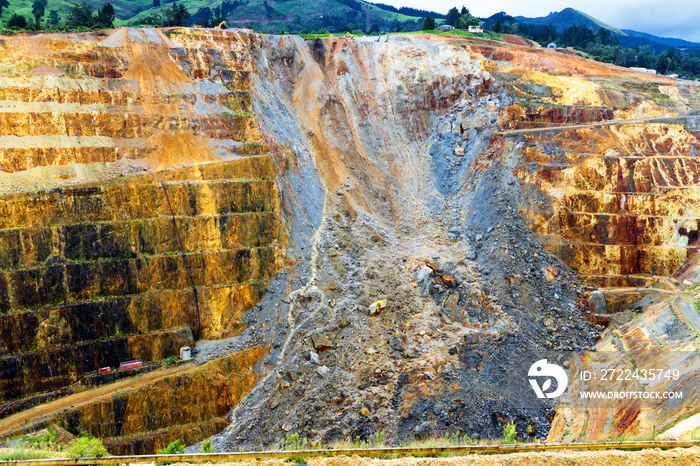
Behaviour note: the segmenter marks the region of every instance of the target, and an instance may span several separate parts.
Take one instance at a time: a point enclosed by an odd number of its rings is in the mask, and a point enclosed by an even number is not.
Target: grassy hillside
[[[394,31],[399,23],[403,30],[413,30],[422,18],[410,16],[382,9],[372,4],[359,0],[257,0],[229,1],[225,6],[223,0],[214,1],[200,0],[181,0],[193,17],[202,8],[209,8],[213,13],[223,5],[224,16],[231,26],[245,26],[254,25],[273,32],[294,29],[299,30],[305,28],[312,30],[323,28],[338,31],[345,29],[368,29],[375,23],[381,30]],[[164,10],[172,4],[161,0],[161,6],[153,7],[153,0],[111,0],[116,16],[115,26],[137,24],[154,15],[163,16]],[[29,20],[32,16],[32,0],[9,0],[10,6],[3,10],[0,20],[6,22],[15,13],[25,16]],[[48,11],[56,9],[63,23],[72,5],[78,0],[48,0],[47,10],[44,20],[48,20]],[[89,0],[85,1],[98,10],[106,1]]]

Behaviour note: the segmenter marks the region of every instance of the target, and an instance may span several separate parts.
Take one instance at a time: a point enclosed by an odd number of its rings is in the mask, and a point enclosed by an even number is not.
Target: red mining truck
[[[130,369],[135,368],[141,367],[143,366],[143,362],[139,358],[139,360],[128,361],[120,363],[120,370]]]

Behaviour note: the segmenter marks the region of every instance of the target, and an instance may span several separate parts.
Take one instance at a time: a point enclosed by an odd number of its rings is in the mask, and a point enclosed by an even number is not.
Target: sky
[[[612,26],[622,29],[631,29],[664,37],[673,37],[700,42],[700,6],[696,0],[568,0],[564,1],[546,0],[492,0],[488,1],[458,0],[368,0],[372,2],[390,4],[398,7],[407,6],[445,13],[453,6],[460,8],[464,4],[473,16],[487,17],[502,10],[513,16],[539,17],[570,7],[580,10]]]

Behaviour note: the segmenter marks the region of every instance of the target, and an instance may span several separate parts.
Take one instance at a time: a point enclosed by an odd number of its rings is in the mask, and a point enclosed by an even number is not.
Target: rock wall
[[[527,188],[528,196],[521,201],[520,210],[531,228],[539,234],[545,246],[581,273],[586,281],[603,286],[616,286],[652,284],[660,277],[672,276],[696,251],[698,219],[694,209],[698,179],[698,164],[696,158],[699,143],[695,135],[679,124],[655,123],[623,124],[523,135],[511,140],[524,155],[523,166],[516,172]]]
[[[529,424],[541,436],[546,435],[554,403],[540,402],[525,387],[506,390],[525,365],[524,360],[539,352],[555,360],[569,348],[590,347],[598,334],[576,303],[583,290],[574,273],[540,246],[535,236],[517,216],[514,160],[503,156],[502,140],[498,138],[500,109],[513,104],[508,89],[483,70],[470,46],[392,36],[389,41],[334,39],[303,41],[293,37],[268,37],[253,51],[258,65],[252,79],[251,96],[260,125],[281,168],[280,199],[289,234],[288,257],[299,261],[270,285],[271,294],[247,314],[253,328],[271,342],[266,375],[233,412],[233,422],[215,441],[220,450],[269,445],[295,432],[323,442],[367,439],[384,430],[390,443],[457,433],[500,438],[504,423],[515,420],[524,434]]]
[[[288,222],[290,241],[287,256],[301,259],[288,275],[279,275],[270,288],[275,291],[247,314],[261,334],[271,339],[272,349],[266,361],[269,372],[233,412],[234,421],[217,440],[219,449],[272,444],[294,432],[324,441],[368,438],[384,429],[390,442],[458,433],[500,439],[505,423],[517,422],[519,438],[547,436],[555,410],[555,402],[536,399],[527,381],[527,368],[541,358],[567,366],[572,352],[592,351],[602,328],[585,307],[585,296],[592,283],[656,283],[674,273],[688,256],[670,226],[629,233],[628,223],[657,212],[644,212],[657,201],[643,205],[642,198],[667,172],[656,160],[672,154],[692,163],[694,136],[674,119],[647,125],[623,124],[604,126],[608,120],[675,116],[697,100],[697,91],[659,76],[656,81],[629,71],[550,51],[452,38],[391,38],[385,40],[266,38],[253,50],[257,65],[251,88],[253,107],[280,167],[282,212],[298,222]],[[577,252],[574,240],[607,211],[618,220]],[[647,159],[649,170],[629,173],[621,159],[629,155]],[[534,126],[562,127],[530,134],[505,131]],[[589,173],[582,168],[587,160],[606,160]],[[622,188],[640,179],[639,194]],[[323,202],[305,192],[323,192]],[[670,194],[657,205],[672,205]],[[658,276],[646,276],[652,263]],[[689,164],[681,177],[695,173]]]
[[[258,378],[253,368],[264,353],[263,347],[253,347],[247,350],[236,352],[198,366],[185,365],[156,370],[112,385],[108,384],[53,401],[34,409],[33,415],[22,417],[22,413],[0,421],[5,439],[43,428],[52,423],[62,423],[72,429],[78,429],[105,440],[105,444],[112,454],[153,454],[177,438],[188,443],[195,443],[221,430],[227,424],[223,418],[255,384]]]
[[[11,45],[1,51],[5,70],[0,82],[0,171],[0,334],[0,402],[67,386],[95,369],[134,359],[149,361],[178,356],[180,346],[195,346],[195,340],[230,338],[247,328],[242,315],[260,300],[282,261],[277,247],[284,241],[276,180],[277,170],[251,111],[249,35],[233,33],[224,50],[217,37],[189,34],[178,45],[158,30],[122,28],[103,40],[89,35],[79,42],[48,36],[7,38]],[[167,430],[174,423],[194,426],[186,438],[196,442],[222,428],[221,419],[254,382],[254,375],[245,376],[233,390],[228,372],[218,386],[203,383],[212,373],[211,367],[180,376],[176,385],[160,384],[157,395],[151,384],[136,396],[150,393],[163,403],[158,414],[141,406],[126,424],[121,409],[127,398],[70,414],[75,426],[101,437],[123,437],[151,430],[162,432],[133,442],[113,441],[115,451],[149,453],[186,429]],[[178,408],[187,404],[184,387],[192,382],[220,391],[216,407]],[[234,364],[223,369],[236,373],[251,368],[262,354],[258,348]],[[108,429],[102,418],[109,415],[116,424]],[[206,395],[216,402],[215,390]]]
[[[161,351],[141,350],[129,342],[139,338],[129,335],[168,335],[161,330],[184,326],[193,329],[195,338],[216,338],[234,334],[241,328],[234,321],[264,293],[265,281],[276,272],[275,246],[279,225],[276,212],[276,189],[274,181],[265,180],[271,176],[270,159],[255,158],[210,165],[199,170],[187,169],[164,172],[162,185],[157,174],[123,178],[106,186],[66,188],[37,194],[19,194],[4,198],[3,208],[6,214],[0,240],[5,246],[0,274],[2,309],[0,326],[7,335],[0,348],[6,368],[3,379],[4,400],[65,385],[84,373],[131,359],[154,360],[178,354],[179,347],[193,345],[192,336],[163,346]],[[121,336],[109,347],[102,342]],[[59,357],[65,353],[76,357]]]

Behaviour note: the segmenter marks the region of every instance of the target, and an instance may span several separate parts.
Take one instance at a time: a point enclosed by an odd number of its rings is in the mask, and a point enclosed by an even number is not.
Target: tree
[[[16,28],[23,29],[27,27],[27,22],[26,18],[22,15],[18,15],[15,13],[13,13],[12,17],[8,20],[8,24],[7,24],[9,28]]]
[[[555,27],[551,23],[542,27],[539,32],[536,36],[536,40],[545,45],[553,41],[557,38],[557,33]]]
[[[95,22],[95,19],[93,15],[94,11],[93,7],[85,2],[80,2],[82,3],[75,4],[69,11],[66,21],[67,24],[72,27],[85,27],[92,28]]]
[[[469,19],[471,16],[471,15],[468,9],[464,6],[462,6],[462,8],[460,12],[460,15],[465,18],[465,20]]]
[[[667,56],[662,53],[657,59],[655,70],[660,74],[666,74],[667,71],[669,67],[669,60]]]
[[[9,5],[9,4],[8,0],[0,0],[0,16],[2,13],[2,11],[4,7],[8,7]]]
[[[185,6],[179,3],[175,2],[170,7],[165,9],[165,17],[164,26],[186,26],[189,22],[191,15],[187,10]]]
[[[37,31],[41,29],[41,19],[43,15],[42,11],[38,10],[37,9],[34,13],[34,18],[35,22],[34,23],[34,27]]]
[[[456,28],[459,29],[467,29],[467,24],[463,16],[460,16],[457,21],[455,25]]]
[[[194,23],[203,27],[211,27],[212,23],[211,21],[213,16],[210,7],[200,7],[192,17]]]
[[[456,7],[452,7],[448,12],[445,18],[445,24],[455,26],[456,23],[460,15]]]
[[[41,13],[41,17],[42,16],[44,15],[47,4],[47,0],[34,0],[32,6],[32,14],[35,15],[37,11]]]
[[[95,26],[101,28],[113,28],[114,26],[115,12],[113,7],[110,3],[106,3],[98,12],[97,17],[95,20]]]
[[[432,16],[428,15],[423,19],[421,27],[422,30],[434,30],[435,28],[435,20]]]
[[[153,0],[152,4],[153,8],[157,8],[160,7],[161,3],[161,1],[159,0]]]
[[[51,10],[49,11],[48,24],[51,25],[58,25],[60,21],[60,18],[56,10]]]
[[[502,31],[502,27],[500,19],[497,19],[495,23],[494,23],[492,27],[492,31],[499,33]]]
[[[562,34],[562,41],[568,45],[573,47],[586,48],[589,44],[595,40],[595,36],[593,30],[583,25],[572,26],[564,30]]]
[[[155,26],[159,27],[163,25],[164,21],[162,17],[159,14],[153,13],[149,15],[144,17],[140,20],[140,23],[144,25]]]
[[[596,41],[603,45],[608,45],[610,42],[611,35],[610,31],[605,28],[601,28],[595,33]]]

